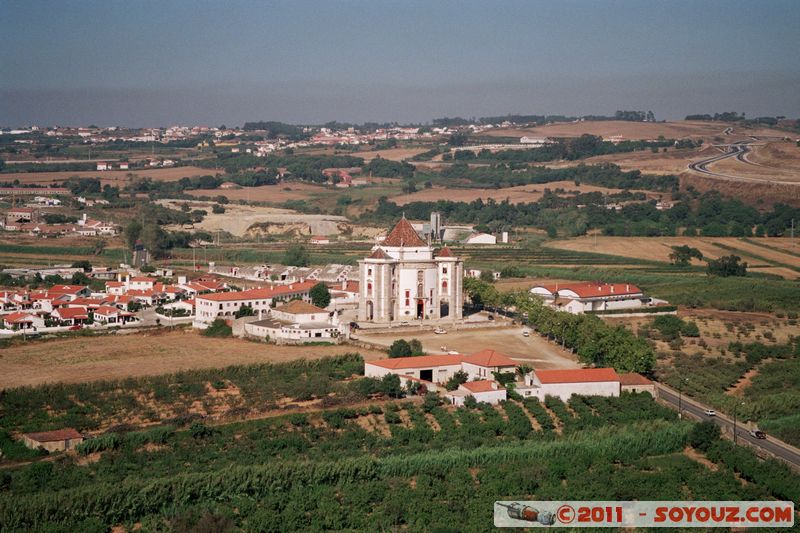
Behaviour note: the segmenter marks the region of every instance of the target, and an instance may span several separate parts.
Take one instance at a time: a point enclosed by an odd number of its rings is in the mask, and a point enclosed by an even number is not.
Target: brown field
[[[648,174],[679,174],[687,171],[688,163],[713,156],[717,153],[716,149],[707,146],[699,149],[684,149],[680,150],[670,149],[666,152],[653,153],[649,150],[598,156],[572,162],[566,162],[557,166],[574,166],[580,163],[589,164],[597,164],[610,162],[620,166],[624,171],[639,170]]]
[[[780,181],[796,183],[800,184],[800,149],[793,144],[775,142],[762,145],[754,145],[752,153],[747,155],[747,159],[756,164],[749,164],[739,161],[735,158],[729,158],[710,164],[707,168],[712,171],[733,176],[768,181]],[[800,196],[799,190],[796,196]]]
[[[585,236],[574,239],[553,242],[546,245],[561,249],[585,252],[593,252],[633,258],[668,262],[672,246],[686,245],[699,249],[705,257],[714,258],[735,253],[741,257],[760,272],[772,273],[790,279],[797,279],[800,275],[796,269],[800,268],[800,257],[771,248],[773,243],[785,244],[790,239],[768,238],[752,238],[752,242],[761,244],[761,246],[732,237],[720,238],[710,237],[626,237]],[[704,264],[696,260],[694,264]],[[716,245],[720,244],[730,248]]]
[[[235,339],[219,339],[203,337],[195,330],[159,330],[154,332],[87,338],[83,337],[22,343],[0,350],[0,389],[53,382],[73,383],[161,374],[201,368],[220,368],[231,365],[250,364],[269,362],[283,362],[302,358],[311,359],[357,351],[366,359],[386,357],[384,353],[346,345],[336,346],[276,346]]]
[[[359,152],[352,154],[365,159],[368,162],[377,157],[395,161],[402,161],[410,158],[431,148],[426,147],[407,147],[405,148],[397,148]]]
[[[657,139],[660,135],[666,138],[708,138],[707,143],[715,136],[723,137],[723,132],[728,125],[723,123],[718,123],[699,121],[683,121],[656,123],[621,121],[585,121],[570,123],[559,123],[532,128],[503,128],[488,130],[481,135],[504,137],[512,136],[563,137],[576,137],[586,133],[606,137],[621,135],[624,139],[637,140]],[[786,133],[766,128],[735,128],[733,134],[728,137],[737,139],[747,135],[786,135]]]
[[[208,169],[190,166],[169,168],[125,171],[75,171],[53,172],[7,173],[0,174],[0,181],[12,181],[17,179],[23,184],[40,184],[45,185],[55,183],[60,183],[71,177],[92,178],[99,178],[102,184],[120,185],[130,180],[132,175],[151,178],[160,181],[176,181],[184,177],[191,177],[205,175],[213,175],[223,171],[216,169]]]
[[[202,189],[186,191],[190,195],[198,197],[209,197],[224,196],[231,201],[237,201],[242,200],[256,202],[282,203],[291,200],[301,200],[308,199],[317,195],[332,194],[332,190],[322,186],[303,183],[287,183],[275,185],[267,185],[255,187],[245,187],[238,189]]]
[[[507,199],[513,204],[538,201],[544,194],[545,189],[554,190],[561,187],[570,193],[577,191],[581,193],[594,192],[600,192],[610,194],[622,192],[618,189],[613,189],[583,184],[577,187],[573,181],[559,181],[543,184],[527,185],[498,189],[469,188],[459,189],[454,189],[442,187],[433,187],[429,189],[423,189],[411,194],[400,194],[391,199],[399,205],[404,205],[411,202],[422,202],[444,200],[470,202],[480,198],[485,201],[491,198],[499,202]],[[660,194],[647,191],[642,191],[651,198],[658,198]]]

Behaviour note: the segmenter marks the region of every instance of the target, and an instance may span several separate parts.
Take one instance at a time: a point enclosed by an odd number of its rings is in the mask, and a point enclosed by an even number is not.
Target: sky
[[[800,116],[800,6],[796,0],[688,0],[401,1],[133,0],[0,0],[0,126],[83,125],[150,127],[176,125],[242,125],[245,121],[272,120],[306,124],[377,121],[422,122],[445,116],[479,117],[509,114],[613,114],[617,109],[653,110],[658,119],[679,119],[688,114],[739,111],[751,116]]]

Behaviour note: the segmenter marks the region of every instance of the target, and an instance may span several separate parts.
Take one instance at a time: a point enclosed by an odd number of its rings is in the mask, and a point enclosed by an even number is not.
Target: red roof
[[[390,258],[382,248],[379,247],[367,258],[372,259],[390,259]]]
[[[501,390],[504,388],[496,382],[492,380],[483,380],[477,381],[463,383],[462,386],[468,390],[473,393],[489,392],[490,391]]]
[[[216,301],[226,301],[247,300],[266,299],[289,294],[294,294],[306,292],[315,286],[317,282],[311,281],[304,281],[306,282],[295,283],[287,285],[281,285],[273,287],[258,288],[241,291],[216,293],[200,295],[195,298]]]
[[[35,317],[28,313],[20,312],[15,312],[2,316],[3,320],[9,323],[31,322]]]
[[[48,293],[53,295],[72,294],[76,294],[81,291],[88,287],[76,285],[55,285],[47,290]]]
[[[408,221],[403,217],[395,226],[391,231],[382,244],[385,246],[400,247],[406,246],[413,247],[419,247],[426,246],[426,244],[419,236],[416,231]]]
[[[449,247],[445,246],[435,255],[438,257],[455,257]]]
[[[619,374],[620,384],[629,386],[636,385],[651,385],[654,383],[645,377],[638,373],[625,373],[623,374]]]
[[[572,291],[581,298],[587,298],[604,297],[620,295],[642,294],[641,289],[632,284],[611,284],[591,282],[583,282],[579,283],[571,283],[543,286],[542,287],[553,293],[564,291]]]
[[[121,287],[125,285],[125,283],[124,282],[116,281],[106,281],[104,285],[108,288],[113,287]]]
[[[152,277],[146,276],[137,276],[135,277],[130,278],[131,283],[132,282],[149,282],[154,283],[158,280],[157,279]]]
[[[40,443],[61,441],[82,438],[82,435],[73,428],[67,428],[58,430],[46,432],[30,433],[25,434],[25,436]]]
[[[463,362],[485,367],[505,367],[509,366],[516,367],[517,363],[505,355],[490,349],[485,349],[474,354],[468,356],[463,359]]]
[[[542,384],[571,383],[606,382],[618,382],[620,378],[618,374],[611,368],[590,368],[586,369],[572,369],[550,370],[538,370],[534,372]]]
[[[95,315],[100,315],[107,316],[113,314],[119,314],[119,309],[115,307],[109,306],[102,306],[95,310]]]
[[[427,368],[431,367],[460,365],[462,360],[462,356],[456,355],[431,355],[427,356],[407,357],[394,358],[372,361],[367,363],[393,370],[411,368]]]
[[[88,318],[87,309],[84,307],[78,307],[70,308],[64,307],[56,310],[59,316],[62,319]]]

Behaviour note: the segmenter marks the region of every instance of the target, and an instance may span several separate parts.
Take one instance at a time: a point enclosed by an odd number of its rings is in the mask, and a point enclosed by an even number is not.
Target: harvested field
[[[402,161],[410,158],[418,154],[426,151],[430,149],[429,147],[416,147],[412,148],[395,148],[382,150],[358,152],[353,155],[364,158],[365,161],[368,162],[377,157],[389,160],[398,161]]]
[[[225,367],[231,365],[289,361],[302,358],[313,359],[351,352],[359,352],[366,360],[385,357],[384,353],[346,345],[334,346],[275,346],[238,339],[220,339],[204,337],[194,330],[159,331],[110,336],[84,337],[22,343],[0,350],[0,389],[54,382],[74,383],[170,373],[184,370]]]
[[[60,183],[71,177],[92,178],[99,178],[102,184],[119,185],[131,181],[131,176],[147,177],[159,181],[176,181],[184,177],[190,177],[206,175],[214,175],[223,171],[219,169],[209,169],[189,166],[171,168],[122,171],[74,171],[52,172],[8,173],[0,174],[0,181],[12,181],[17,179],[23,184],[37,184],[48,185],[54,183]]]
[[[559,123],[532,128],[499,128],[486,131],[481,135],[500,137],[528,136],[539,137],[575,137],[585,134],[590,134],[604,137],[619,136],[626,140],[656,139],[660,136],[667,138],[708,138],[709,140],[715,136],[723,137],[723,132],[729,124],[717,122],[691,121],[659,122],[655,123],[623,121],[584,121],[569,123]],[[724,136],[734,139],[749,135],[785,135],[785,132],[764,128],[740,129],[736,128],[732,136]]]
[[[452,201],[470,202],[479,198],[483,200],[493,199],[499,202],[508,199],[512,204],[535,202],[539,200],[544,194],[545,189],[555,190],[560,187],[566,191],[565,195],[572,195],[576,192],[582,193],[595,192],[601,192],[605,194],[621,193],[621,189],[613,189],[583,184],[577,187],[573,181],[558,181],[544,184],[527,185],[498,189],[471,188],[459,189],[440,187],[433,187],[429,189],[423,189],[411,194],[401,194],[391,199],[399,205],[404,205],[411,202],[431,202],[444,199]],[[636,192],[644,192],[650,198],[658,198],[660,194],[649,191],[632,191]]]
[[[794,147],[794,149],[788,148],[786,144],[777,149],[778,143],[770,143],[766,145],[754,145],[752,153],[748,155],[747,159],[756,164],[748,164],[732,157],[708,165],[708,170],[732,176],[762,180],[767,182],[774,181],[796,182],[800,186],[800,148]]]
[[[283,183],[276,185],[267,185],[255,187],[244,187],[237,189],[202,189],[186,191],[190,195],[198,197],[210,197],[223,196],[232,201],[244,200],[250,202],[260,202],[281,203],[292,200],[306,200],[319,195],[334,194],[334,190],[321,186],[304,183]]]
[[[586,236],[574,239],[551,242],[545,245],[559,249],[583,252],[593,252],[632,258],[669,262],[669,256],[672,246],[686,245],[699,249],[705,257],[714,259],[725,255],[738,254],[754,268],[761,272],[773,273],[789,279],[800,278],[800,263],[800,257],[767,248],[772,243],[778,241],[788,241],[788,239],[767,238],[752,238],[747,240],[731,237],[624,237]],[[694,260],[694,264],[703,265],[702,261]]]
[[[211,213],[210,202],[204,207],[209,212],[202,222],[194,225],[194,228],[210,232],[225,231],[237,236],[260,233],[265,234],[282,234],[293,233],[297,235],[333,235],[342,233],[352,227],[344,216],[302,214],[291,210],[275,208],[237,205],[227,205],[225,213],[217,214]],[[161,200],[160,203],[178,210],[180,201]],[[198,206],[205,203],[198,201]],[[254,225],[258,225],[258,229],[254,229]]]

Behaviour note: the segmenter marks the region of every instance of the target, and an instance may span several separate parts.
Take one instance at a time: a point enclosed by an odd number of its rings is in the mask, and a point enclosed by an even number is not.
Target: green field
[[[676,414],[643,394],[625,394],[618,398],[575,397],[567,404],[551,398],[544,402],[511,400],[497,406],[453,409],[443,406],[435,397],[391,403],[376,403],[220,425],[162,425],[142,430],[116,429],[82,445],[81,454],[0,470],[0,522],[6,531],[105,531],[116,525],[148,531],[310,531],[327,530],[492,531],[492,502],[497,499],[788,499],[800,502],[800,480],[779,463],[758,460],[749,452],[720,441],[706,442],[705,453],[715,463],[713,469],[683,453],[694,425],[676,420]],[[347,373],[352,360],[338,357],[313,366],[273,365],[268,371],[250,366],[225,375],[241,388],[248,401],[273,389],[288,375],[299,372],[305,381]],[[0,405],[20,411],[11,426],[24,427],[24,413],[37,408],[36,402],[22,406],[3,395]],[[82,386],[64,386],[63,395],[93,398]],[[145,381],[126,383],[134,396],[153,383]],[[260,376],[257,394],[244,391],[254,376]],[[42,401],[52,389],[25,390]],[[93,392],[100,396],[113,389],[106,385]],[[296,391],[274,389],[277,396]],[[123,401],[115,409],[130,409]]]

